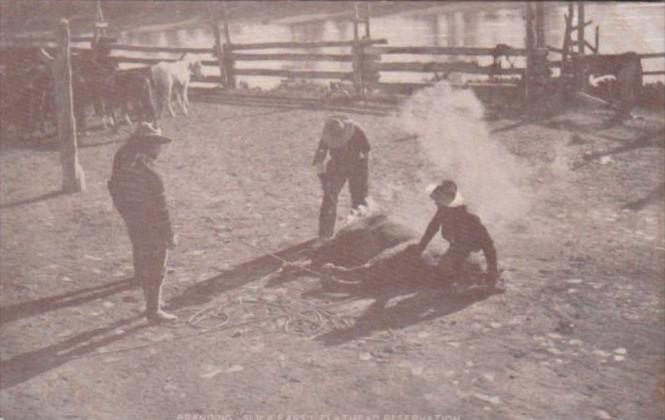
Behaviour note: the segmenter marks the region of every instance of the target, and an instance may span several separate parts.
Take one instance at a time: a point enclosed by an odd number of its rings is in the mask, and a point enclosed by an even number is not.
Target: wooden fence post
[[[50,57],[42,49],[42,53],[49,64],[54,79],[55,102],[57,117],[57,128],[60,145],[60,156],[63,172],[62,191],[66,193],[86,191],[84,172],[78,161],[77,147],[76,121],[74,116],[72,82],[70,35],[69,23],[66,19],[62,19],[56,32],[58,49],[56,57]]]
[[[594,53],[597,55],[598,54],[600,54],[599,45],[599,35],[600,37],[599,30],[600,32],[598,24],[595,28],[595,49]]]
[[[102,37],[103,39],[106,35],[106,29],[108,26],[104,19],[103,10],[101,4],[101,0],[97,0],[96,5],[96,19],[93,40],[90,44],[94,46]]]
[[[352,47],[352,51],[353,59],[352,57],[353,80],[354,90],[357,95],[363,95],[363,91],[362,74],[363,70],[362,57],[363,52],[361,43],[359,39],[358,23],[359,19],[358,9],[358,5],[354,3],[353,31],[354,29],[354,43]]]
[[[223,46],[222,42],[221,31],[215,14],[212,9],[209,3],[208,5],[208,9],[210,20],[211,20],[210,24],[214,39],[214,44],[213,49],[215,57],[216,56],[220,73],[221,84],[225,87],[228,85],[225,66]]]
[[[546,48],[545,29],[545,3],[541,2],[536,2],[536,12],[536,19],[535,23],[536,29],[536,48]]]
[[[584,1],[577,1],[578,10],[578,14],[577,18],[578,20],[577,31],[577,35],[578,51],[581,56],[585,54],[585,8]]]
[[[365,35],[366,39],[371,39],[370,26],[370,16],[371,14],[370,3],[368,2],[365,3],[366,7],[365,26]]]
[[[224,27],[225,43],[222,49],[222,64],[224,68],[224,74],[227,88],[236,88],[236,81],[234,69],[233,51],[229,27],[229,19],[226,0],[222,2],[224,22]]]
[[[531,87],[532,78],[534,46],[534,17],[531,2],[527,1],[525,4],[525,29],[526,27],[525,33],[526,37],[525,41],[526,51],[526,69],[523,77],[524,93],[524,99],[528,109],[531,109],[532,96],[532,85]]]

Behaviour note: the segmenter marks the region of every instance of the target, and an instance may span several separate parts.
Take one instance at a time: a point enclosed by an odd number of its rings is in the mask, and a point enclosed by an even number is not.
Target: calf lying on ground
[[[378,280],[395,284],[413,283],[432,284],[443,287],[456,282],[466,286],[475,283],[485,283],[481,267],[473,262],[466,262],[459,271],[454,273],[442,272],[439,266],[440,250],[432,249],[420,254],[416,247],[419,236],[416,232],[401,224],[391,220],[385,214],[376,214],[359,220],[343,228],[330,240],[324,242],[313,251],[309,260],[303,263],[284,266],[281,275],[285,275],[291,270],[301,270],[322,273],[326,279],[337,278],[341,280],[360,282]]]

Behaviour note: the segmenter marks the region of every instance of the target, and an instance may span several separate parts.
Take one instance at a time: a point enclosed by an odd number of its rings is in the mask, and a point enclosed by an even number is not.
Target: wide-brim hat
[[[143,122],[138,125],[131,138],[132,142],[140,142],[162,144],[167,144],[173,141],[169,138],[164,136],[161,129],[155,127],[151,124],[147,122]]]
[[[354,132],[355,128],[354,122],[347,117],[343,116],[332,116],[326,120],[322,134],[321,141],[329,147],[335,149],[343,147],[349,142]]]
[[[458,207],[464,205],[464,198],[458,190],[457,185],[453,181],[445,180],[442,183],[433,187],[428,189],[430,193],[430,197],[439,205],[445,207]]]

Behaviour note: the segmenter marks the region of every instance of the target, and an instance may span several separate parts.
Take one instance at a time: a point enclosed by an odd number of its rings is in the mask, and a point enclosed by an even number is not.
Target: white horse
[[[188,88],[192,75],[202,77],[202,66],[200,60],[189,53],[185,53],[178,61],[172,62],[161,62],[151,67],[152,82],[155,86],[158,110],[158,115],[163,116],[165,104],[168,109],[170,116],[176,116],[172,103],[172,98],[174,94],[184,114],[188,116],[188,108],[189,104],[188,93]]]

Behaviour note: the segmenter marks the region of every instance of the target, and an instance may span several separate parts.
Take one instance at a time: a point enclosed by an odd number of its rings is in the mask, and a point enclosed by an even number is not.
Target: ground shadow
[[[316,338],[326,346],[335,346],[364,337],[368,337],[377,332],[402,329],[426,321],[443,317],[463,309],[496,293],[494,289],[479,285],[480,271],[479,267],[473,264],[468,264],[463,271],[454,275],[445,275],[436,267],[435,258],[426,259],[413,254],[407,248],[366,268],[352,270],[348,273],[336,273],[344,282],[330,278],[323,282],[322,289],[306,294],[327,301],[330,294],[338,299],[368,299],[373,301],[366,311],[356,319],[352,326],[346,328],[333,330]],[[390,305],[391,299],[398,302]],[[339,297],[346,294],[346,298]]]
[[[51,199],[64,194],[63,190],[57,190],[59,191],[54,191],[40,195],[39,196],[10,203],[2,204],[0,205],[0,209],[11,208],[20,206],[34,203],[45,200]]]
[[[381,331],[401,329],[420,322],[445,316],[486,298],[497,292],[485,285],[481,267],[472,262],[466,263],[461,270],[453,274],[444,274],[438,264],[441,253],[435,250],[421,255],[407,239],[412,233],[406,228],[400,231],[400,226],[381,216],[366,219],[358,223],[358,228],[342,231],[331,241],[324,243],[312,253],[307,264],[286,267],[268,282],[267,287],[277,287],[304,276],[313,275],[321,279],[321,287],[304,293],[301,297],[332,303],[342,301],[346,304],[360,300],[373,302],[367,310],[357,318],[351,327],[333,330],[318,337],[326,346],[335,346]],[[394,305],[390,305],[390,301],[399,301]]]
[[[215,94],[202,94],[193,96],[193,100],[199,102],[254,107],[278,108],[285,112],[288,110],[317,110],[359,114],[364,114],[378,116],[386,116],[393,109],[388,107],[359,104],[348,104],[331,102],[319,99],[266,97],[257,95],[250,96]]]
[[[13,139],[0,138],[0,150],[15,150],[26,149],[41,152],[49,152],[56,151],[60,149],[57,133],[49,133],[40,137],[35,136],[24,139],[13,138]],[[80,132],[77,133],[77,146],[82,148],[108,144],[106,143],[96,143],[86,144],[85,139],[91,134],[105,131],[106,130],[101,123],[86,127],[86,133]]]
[[[120,143],[124,141],[124,138],[121,138],[117,139],[100,142],[90,143],[82,143],[80,140],[78,146],[80,148],[86,148],[97,147],[115,144]],[[129,133],[127,133],[127,136],[129,136]]]
[[[665,142],[663,141],[665,134],[665,129],[654,132],[648,132],[626,143],[608,150],[591,153],[584,155],[583,161],[576,165],[571,169],[575,170],[589,164],[599,158],[648,147],[665,147]]]
[[[10,388],[58,367],[75,358],[80,357],[102,347],[117,341],[150,325],[146,323],[135,325],[129,328],[123,328],[119,334],[119,328],[124,327],[142,318],[142,316],[135,316],[116,321],[106,326],[97,328],[81,333],[62,342],[45,347],[41,349],[20,354],[5,361],[0,361],[0,389]]]
[[[4,151],[9,150],[15,150],[26,149],[39,152],[49,152],[58,150],[59,146],[55,136],[45,136],[45,137],[22,139],[0,139],[0,150]]]
[[[12,304],[0,307],[0,324],[1,324],[29,317],[67,307],[74,306],[90,301],[107,297],[130,289],[134,287],[132,279],[126,279],[111,282],[101,285],[77,290],[57,295],[20,303]]]
[[[173,310],[189,306],[195,306],[209,303],[217,296],[238,287],[251,282],[276,271],[283,265],[283,261],[292,261],[307,258],[319,240],[312,239],[280,251],[262,256],[256,259],[243,263],[223,272],[219,275],[198,283],[167,302],[167,308]]]
[[[641,210],[650,204],[656,202],[662,203],[665,196],[665,183],[663,183],[657,187],[646,195],[644,198],[625,204],[622,208],[636,211]]]

